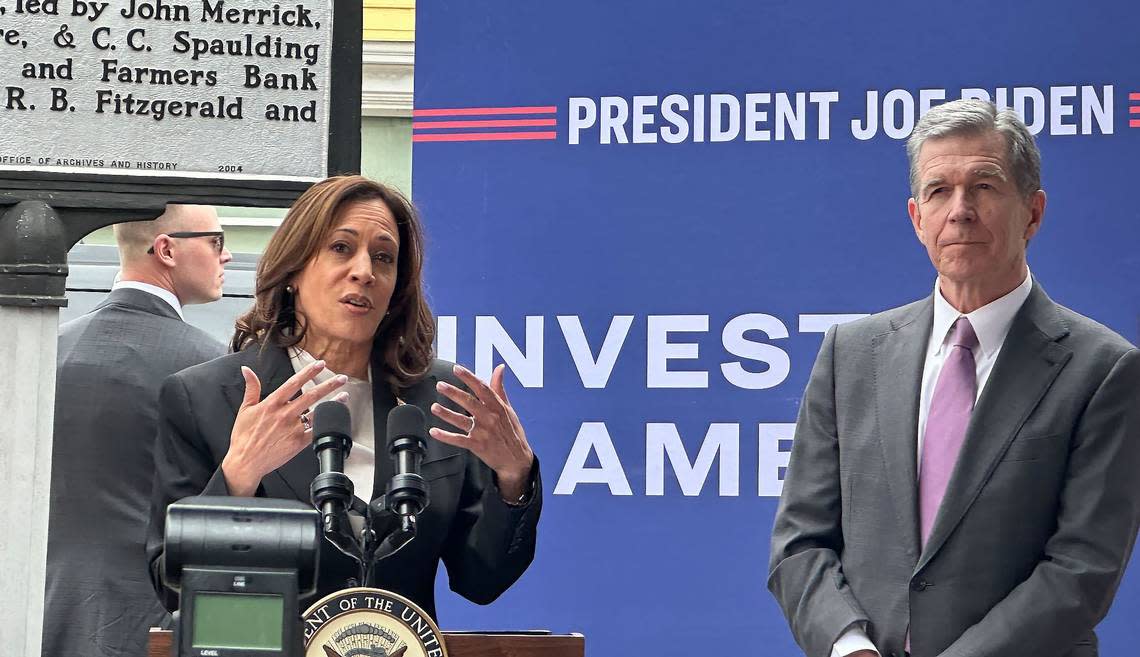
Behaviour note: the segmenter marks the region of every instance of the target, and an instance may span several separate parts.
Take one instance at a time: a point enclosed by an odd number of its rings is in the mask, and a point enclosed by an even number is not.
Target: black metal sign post
[[[246,0],[50,0],[42,2],[0,1],[0,159],[0,404],[4,413],[0,433],[0,522],[13,537],[0,550],[0,609],[0,657],[38,655],[41,643],[59,308],[66,305],[67,252],[80,238],[108,224],[155,219],[169,202],[283,208],[321,177],[359,171],[362,31],[362,6],[358,0],[296,0],[284,6]]]

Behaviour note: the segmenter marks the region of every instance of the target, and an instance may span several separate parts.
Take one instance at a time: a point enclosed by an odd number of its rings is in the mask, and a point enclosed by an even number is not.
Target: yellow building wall
[[[363,37],[365,41],[389,41],[414,42],[415,32],[415,0],[363,0]]]

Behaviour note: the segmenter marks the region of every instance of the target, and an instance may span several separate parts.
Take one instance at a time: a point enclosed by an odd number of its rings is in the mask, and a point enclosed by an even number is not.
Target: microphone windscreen
[[[417,406],[410,404],[403,404],[397,406],[390,411],[387,421],[387,439],[389,443],[398,438],[405,436],[417,436],[423,438],[426,424],[424,414]]]
[[[323,436],[334,435],[351,439],[351,418],[349,410],[345,404],[335,401],[326,401],[317,405],[314,409],[312,421],[314,439]]]

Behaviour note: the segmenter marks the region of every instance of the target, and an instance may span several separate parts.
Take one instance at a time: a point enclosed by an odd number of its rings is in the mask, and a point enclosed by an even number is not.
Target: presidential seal
[[[312,605],[303,615],[305,657],[448,657],[441,633],[430,617],[412,602],[394,593],[374,588],[351,588],[329,595]]]

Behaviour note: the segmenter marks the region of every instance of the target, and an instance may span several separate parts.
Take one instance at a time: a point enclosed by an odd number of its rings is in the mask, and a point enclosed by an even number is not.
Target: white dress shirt
[[[170,305],[176,311],[180,318],[184,319],[181,303],[175,294],[167,289],[150,284],[136,281],[125,280],[127,281],[117,280],[113,285],[111,289],[112,291],[123,288],[133,289],[143,291],[158,297]]]
[[[1020,285],[1005,295],[965,315],[977,335],[979,345],[974,354],[977,386],[976,399],[980,397],[993,369],[1015,315],[1027,299],[1032,289],[1032,276],[1028,273]],[[963,315],[945,299],[936,280],[934,295],[934,307],[932,331],[926,352],[923,371],[916,442],[917,463],[920,467],[926,423],[935,386],[946,358],[950,352],[949,340],[953,324]],[[865,632],[865,628],[857,625],[847,629],[833,645],[830,657],[844,657],[861,650],[877,651]]]
[[[1015,315],[1028,297],[1032,288],[1032,277],[1028,273],[1020,285],[1005,295],[965,315],[974,330],[979,342],[978,349],[973,353],[976,371],[976,400],[980,396],[989,378]],[[936,283],[934,298],[934,312],[932,333],[926,354],[921,387],[917,441],[917,458],[920,465],[926,423],[935,386],[944,363],[951,350],[949,345],[950,329],[962,314],[947,302]]]

